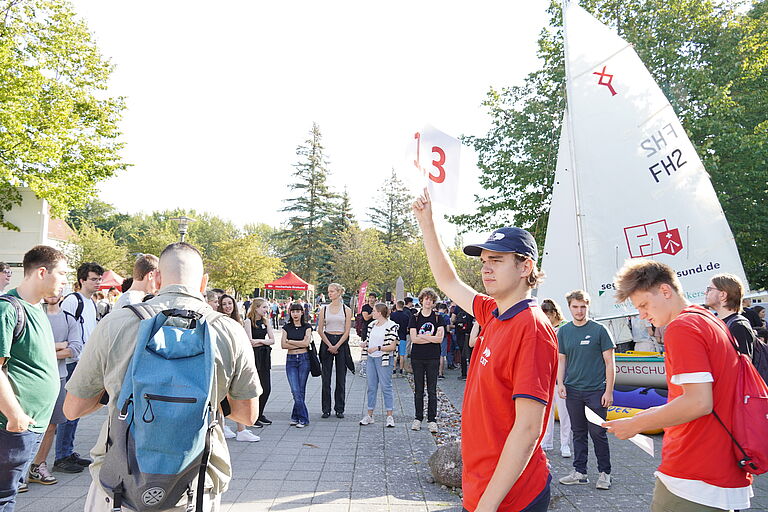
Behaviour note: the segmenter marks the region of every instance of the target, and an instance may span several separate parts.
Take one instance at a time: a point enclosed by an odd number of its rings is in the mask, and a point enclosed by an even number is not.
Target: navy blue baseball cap
[[[481,244],[466,245],[462,251],[469,256],[480,256],[483,249],[496,252],[506,253],[513,252],[531,258],[535,263],[538,258],[538,251],[536,242],[532,235],[527,231],[523,229],[515,227],[505,227],[496,230],[491,234],[486,242]]]

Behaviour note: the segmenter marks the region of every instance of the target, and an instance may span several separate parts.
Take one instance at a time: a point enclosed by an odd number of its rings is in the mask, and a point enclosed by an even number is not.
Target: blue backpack
[[[128,307],[141,319],[134,354],[125,375],[115,411],[109,422],[106,456],[100,472],[100,484],[113,499],[113,510],[120,510],[120,506],[137,511],[159,511],[173,509],[186,494],[188,510],[202,511],[205,477],[210,451],[210,435],[216,424],[217,404],[212,403],[215,355],[215,334],[201,314],[190,310],[169,309],[156,314],[150,305],[139,304]],[[196,500],[193,500],[192,481],[198,477]]]

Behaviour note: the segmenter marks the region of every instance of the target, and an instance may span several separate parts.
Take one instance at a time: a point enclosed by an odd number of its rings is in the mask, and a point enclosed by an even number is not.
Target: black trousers
[[[266,404],[271,392],[271,352],[272,348],[269,346],[260,346],[258,347],[253,347],[255,364],[262,389],[262,393],[259,397],[259,417],[263,416]]]
[[[456,338],[459,349],[461,356],[460,355],[461,374],[463,377],[467,377],[468,367],[469,361],[471,353],[471,349],[468,343],[469,337],[469,333],[457,333]]]
[[[414,400],[415,408],[415,419],[422,421],[424,418],[424,396],[425,378],[427,387],[428,401],[427,414],[428,422],[435,422],[437,413],[437,384],[440,361],[440,359],[412,359],[411,363],[413,371],[415,392]]]
[[[346,375],[347,370],[346,361],[346,352],[342,350],[335,354],[330,353],[326,344],[321,342],[319,355],[322,366],[322,396],[321,400],[322,408],[322,412],[330,414],[332,406],[331,399],[331,380],[332,370],[335,362],[336,373],[335,374],[334,409],[336,413],[343,413],[345,409],[345,397]],[[333,345],[337,345],[343,335],[326,334],[326,336]]]

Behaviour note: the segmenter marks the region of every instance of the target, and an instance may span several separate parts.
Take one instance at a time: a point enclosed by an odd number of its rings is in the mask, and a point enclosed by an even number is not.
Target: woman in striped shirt
[[[367,397],[368,413],[360,421],[360,425],[368,425],[374,423],[373,413],[376,405],[377,390],[380,384],[383,394],[385,407],[387,411],[386,426],[391,428],[395,426],[393,415],[394,402],[392,384],[392,374],[390,367],[391,353],[396,350],[398,342],[398,324],[389,319],[389,309],[387,305],[382,303],[378,303],[374,306],[372,314],[373,320],[368,327],[367,341],[361,345],[368,359],[367,366]]]

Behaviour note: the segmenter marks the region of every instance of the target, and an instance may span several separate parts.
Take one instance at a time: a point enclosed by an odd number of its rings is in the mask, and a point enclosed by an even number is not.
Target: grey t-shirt
[[[71,316],[61,311],[58,313],[52,314],[48,313],[47,317],[51,325],[54,343],[64,342],[68,342],[68,347],[72,352],[72,360],[78,360],[83,347],[82,334],[82,330],[79,323]],[[67,377],[66,359],[57,359],[59,378]]]
[[[566,366],[565,385],[580,391],[591,391],[604,390],[606,385],[605,364],[603,357],[603,351],[615,348],[615,345],[610,335],[604,326],[590,319],[584,326],[577,326],[570,322],[560,327],[557,332],[559,352],[567,357]]]
[[[145,292],[137,290],[128,290],[121,295],[116,302],[114,306],[113,310],[116,310],[122,308],[127,305],[137,304],[142,302],[143,298],[147,295]]]

